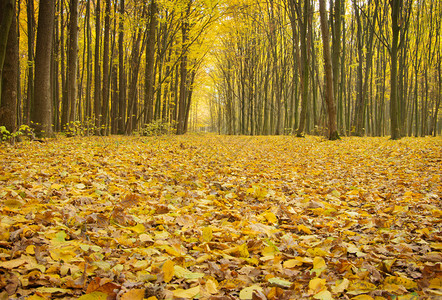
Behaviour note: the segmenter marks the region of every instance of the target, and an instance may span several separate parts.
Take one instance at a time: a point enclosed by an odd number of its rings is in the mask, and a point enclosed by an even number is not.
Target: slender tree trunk
[[[399,37],[400,27],[398,23],[400,20],[400,13],[402,4],[402,0],[390,0],[391,11],[392,25],[392,33],[391,58],[391,63],[390,80],[391,84],[390,107],[391,133],[391,139],[395,140],[400,139],[400,134],[398,120],[398,108],[397,85],[397,64],[399,41]]]
[[[323,53],[325,65],[325,97],[327,105],[328,117],[328,126],[329,134],[328,138],[331,140],[339,139],[336,122],[336,109],[334,101],[333,84],[333,80],[332,65],[329,42],[329,30],[325,5],[325,0],[319,0],[320,12],[320,17],[322,37],[323,45]]]
[[[109,98],[109,56],[110,24],[111,2],[110,0],[105,0],[106,6],[104,19],[105,19],[104,35],[103,44],[103,70],[102,83],[103,81],[102,90],[102,99],[101,116],[102,114],[101,123],[102,123],[101,134],[104,135],[108,134],[108,126]]]
[[[34,65],[35,63],[34,58],[35,36],[35,27],[34,4],[34,0],[27,0],[27,19],[28,41],[28,67],[27,78],[28,82],[27,87],[27,98],[23,106],[23,114],[24,124],[30,125],[30,109],[32,105],[34,97]]]
[[[182,51],[180,63],[180,91],[178,109],[177,130],[177,134],[184,134],[185,132],[186,104],[187,94],[188,91],[187,64],[188,55],[187,50],[188,35],[189,27],[189,21],[188,19],[191,7],[192,2],[189,0],[185,14],[183,17],[181,26],[182,34]]]
[[[50,81],[51,83],[51,63],[52,43],[54,20],[54,16],[55,4],[54,0],[40,0],[39,10],[37,36],[35,63],[35,98],[33,107],[31,111],[31,121],[37,137],[50,137],[53,135],[52,124],[52,97]]]
[[[155,57],[155,48],[157,29],[157,5],[155,1],[156,0],[152,0],[150,7],[150,15],[148,36],[147,40],[146,57],[145,80],[145,123],[148,124],[153,121],[153,110],[154,88],[154,71],[155,65],[154,61]],[[159,108],[154,111],[159,111]]]
[[[100,96],[101,88],[101,78],[100,51],[101,29],[100,23],[101,25],[100,16],[101,12],[100,5],[100,0],[96,0],[96,4],[95,13],[96,16],[95,25],[96,34],[95,39],[95,44],[94,79],[94,105],[95,127],[95,131],[98,136],[100,134],[102,118],[101,117],[101,94]]]
[[[92,80],[92,50],[91,45],[92,37],[90,21],[90,10],[91,3],[90,5],[91,0],[87,0],[86,7],[86,18],[85,22],[86,30],[85,34],[87,53],[87,59],[86,66],[87,64],[86,92],[86,100],[85,98],[86,106],[86,116],[85,120],[88,128],[88,135],[89,133],[89,127],[92,115],[92,102],[91,98]]]
[[[118,134],[124,134],[125,130],[126,112],[125,82],[126,82],[125,78],[124,55],[124,44],[123,46],[124,38],[124,22],[125,0],[120,0],[119,17],[119,36],[118,40],[119,68],[119,100],[118,107],[119,105],[118,114]]]
[[[299,4],[298,11],[298,21],[300,29],[301,51],[301,110],[299,125],[296,134],[298,137],[302,137],[304,134],[308,105],[308,95],[309,63],[308,45],[307,24],[310,12],[309,6],[310,4],[310,0],[304,0],[302,17],[299,13],[301,9]]]
[[[77,65],[78,57],[77,53],[78,49],[78,0],[70,0],[70,13],[69,36],[68,61],[67,80],[67,91],[69,107],[68,122],[74,122],[76,115],[76,107],[77,85],[76,77],[77,75]]]

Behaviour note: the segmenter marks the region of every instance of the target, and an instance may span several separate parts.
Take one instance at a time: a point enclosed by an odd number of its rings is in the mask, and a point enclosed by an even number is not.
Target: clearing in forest
[[[165,299],[398,299],[435,299],[441,295],[442,138],[405,138],[397,142],[383,138],[346,138],[333,142],[315,138],[186,135],[157,137],[107,137],[59,138],[42,143],[24,142],[14,146],[0,144],[0,299],[8,299]]]

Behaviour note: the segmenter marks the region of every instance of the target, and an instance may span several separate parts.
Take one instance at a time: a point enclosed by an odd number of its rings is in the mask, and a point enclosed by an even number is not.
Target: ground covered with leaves
[[[392,142],[386,138],[347,138],[334,142],[312,137],[237,137],[206,135],[187,136],[58,138],[45,143],[25,142],[16,145],[0,144],[0,299],[215,299],[440,299],[442,292],[442,209],[442,138],[404,139]]]

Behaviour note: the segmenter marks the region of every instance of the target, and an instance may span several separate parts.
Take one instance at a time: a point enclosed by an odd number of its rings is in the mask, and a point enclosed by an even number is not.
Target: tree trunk
[[[77,75],[77,62],[78,58],[77,54],[78,48],[78,0],[70,0],[70,12],[69,35],[68,62],[67,79],[67,95],[69,106],[68,123],[75,121],[76,113],[76,107],[77,85],[76,77]]]
[[[118,107],[119,105],[118,112],[118,134],[124,134],[125,129],[126,111],[126,97],[125,86],[126,84],[124,62],[124,44],[123,46],[124,38],[124,20],[125,0],[120,0],[119,19],[119,36],[118,40],[119,68],[119,100]]]
[[[52,120],[52,97],[50,81],[51,83],[51,63],[52,43],[54,19],[54,12],[55,4],[54,0],[41,0],[39,7],[37,37],[35,61],[35,97],[31,114],[32,127],[34,128],[37,137],[51,137],[53,133],[51,122]]]
[[[95,29],[96,31],[95,40],[95,44],[94,79],[94,105],[95,131],[98,136],[100,134],[101,124],[101,97],[100,93],[101,89],[100,54],[100,46],[101,30],[100,23],[101,25],[100,16],[101,12],[100,7],[100,0],[96,0],[96,7],[95,11],[96,17],[96,21],[95,19],[96,25]]]
[[[299,138],[300,137],[304,136],[304,132],[305,128],[308,105],[308,96],[309,62],[308,45],[307,25],[308,19],[310,12],[309,5],[311,0],[304,0],[302,17],[299,12],[302,8],[298,7],[298,21],[300,29],[301,51],[301,102],[301,111],[299,125],[296,134]]]
[[[2,78],[2,72],[5,59],[9,33],[10,32],[10,28],[14,18],[15,4],[15,0],[5,0],[0,3],[2,10],[0,14],[0,78]],[[2,80],[0,80],[0,104],[1,102]]]
[[[145,82],[145,123],[148,124],[153,121],[153,110],[154,88],[154,70],[155,66],[154,62],[155,56],[155,49],[157,26],[157,5],[155,1],[156,0],[152,0],[150,7],[150,16],[148,36],[147,40],[146,57]],[[157,108],[156,111],[160,111]]]
[[[108,122],[109,100],[109,51],[110,29],[110,22],[111,4],[111,0],[106,0],[105,19],[104,35],[103,44],[103,70],[102,83],[103,81],[102,90],[102,99],[101,116],[102,114],[101,123],[102,127],[101,130],[101,134],[104,135],[108,134],[107,128]]]
[[[12,14],[11,23],[9,27],[9,32],[7,36],[7,45],[4,58],[3,69],[0,73],[1,88],[0,93],[1,97],[0,108],[0,125],[5,127],[11,133],[17,130],[17,97],[18,59],[17,21],[15,14],[15,8],[13,4],[12,9]],[[2,22],[4,18],[9,18],[8,14],[9,6],[7,9],[3,6],[0,15],[0,22]],[[10,3],[6,3],[8,7]]]
[[[325,84],[325,98],[327,105],[329,134],[328,138],[332,140],[340,139],[337,131],[336,116],[336,109],[334,101],[333,86],[333,78],[331,56],[330,52],[329,37],[329,30],[325,8],[325,0],[319,0],[320,12],[320,16],[321,28],[323,44],[323,52],[325,67],[325,75],[326,79]]]
[[[390,107],[391,133],[391,139],[395,140],[400,139],[400,134],[398,120],[398,111],[397,88],[397,64],[399,40],[399,35],[400,27],[398,23],[400,17],[400,13],[402,4],[402,0],[390,0],[391,11],[392,25],[391,23],[392,34],[391,59],[391,63],[390,80],[391,84]]]
[[[30,109],[32,105],[34,97],[34,56],[35,34],[35,27],[34,4],[34,0],[27,0],[27,14],[28,46],[28,68],[27,81],[28,79],[27,88],[27,98],[23,106],[23,112],[24,124],[30,125]]]

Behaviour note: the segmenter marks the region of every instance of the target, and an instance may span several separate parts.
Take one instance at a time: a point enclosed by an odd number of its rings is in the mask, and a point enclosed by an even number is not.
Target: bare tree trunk
[[[124,22],[125,0],[120,0],[119,17],[119,35],[118,42],[119,64],[119,100],[118,107],[119,105],[118,114],[118,134],[124,134],[125,130],[126,112],[126,97],[125,86],[126,86],[124,62],[124,48],[123,44],[124,38]]]
[[[326,79],[325,84],[325,99],[327,104],[328,118],[328,126],[329,134],[328,138],[331,140],[336,140],[340,138],[337,131],[336,116],[336,109],[334,101],[333,86],[333,78],[331,56],[330,52],[329,37],[329,30],[325,8],[325,0],[319,0],[320,10],[320,16],[321,28],[323,44],[323,51],[325,66],[325,75]]]
[[[52,97],[50,81],[51,83],[51,63],[52,43],[54,19],[54,12],[55,4],[54,0],[40,0],[36,46],[35,65],[35,98],[31,114],[32,127],[34,128],[37,137],[50,137],[53,135],[52,124]]]
[[[2,10],[0,16],[0,78],[2,78],[2,72],[5,59],[9,33],[10,32],[10,28],[14,18],[15,5],[15,1],[11,0],[7,0],[0,3]],[[2,80],[0,80],[0,104],[1,102]]]
[[[304,134],[308,105],[308,90],[309,68],[309,62],[308,45],[307,24],[310,12],[310,0],[304,0],[303,9],[303,14],[300,13],[301,9],[301,5],[298,4],[297,10],[298,16],[298,21],[300,29],[301,51],[301,103],[301,111],[299,125],[296,134],[298,137],[302,137]]]
[[[5,126],[8,131],[12,133],[17,129],[17,97],[18,59],[17,21],[15,14],[15,7],[12,5],[12,18],[7,37],[7,44],[3,66],[3,70],[0,73],[1,88],[0,93],[1,97],[0,106],[0,125]],[[2,12],[0,12],[0,20],[7,18],[9,13],[7,8],[0,6],[2,8]]]
[[[67,95],[69,106],[68,123],[75,121],[76,113],[76,107],[77,85],[76,77],[77,75],[77,63],[78,57],[77,53],[78,49],[78,0],[70,0],[70,12],[69,35],[68,62],[67,79]]]
[[[398,109],[397,86],[397,62],[399,42],[399,37],[400,27],[398,23],[399,21],[401,8],[402,4],[402,0],[390,0],[391,11],[392,25],[392,35],[391,58],[391,65],[390,80],[391,84],[390,107],[391,133],[391,139],[395,140],[400,139],[400,134],[398,120]]]
[[[100,0],[97,0],[95,12],[96,16],[96,21],[95,19],[96,26],[95,28],[96,32],[95,41],[95,45],[94,80],[94,104],[95,126],[95,131],[98,136],[100,134],[101,124],[101,100],[100,93],[101,89],[100,54],[100,40],[101,36],[100,17],[101,12],[100,7]]]
[[[34,56],[35,34],[35,27],[34,4],[34,0],[27,0],[27,15],[28,45],[28,71],[27,78],[28,82],[27,87],[27,98],[23,106],[23,114],[24,124],[30,125],[30,109],[32,105],[34,97]]]
[[[150,7],[150,16],[148,36],[147,40],[146,57],[145,82],[145,123],[147,124],[151,123],[153,119],[153,115],[154,83],[154,70],[155,66],[154,62],[155,56],[155,48],[157,29],[157,5],[155,1],[156,0],[152,0]]]
[[[102,101],[101,114],[102,116],[101,121],[102,125],[101,132],[102,135],[106,135],[108,133],[107,128],[108,122],[109,100],[109,50],[110,28],[110,22],[111,4],[111,0],[105,0],[106,5],[105,14],[104,20],[105,19],[104,35],[103,44],[103,75],[102,79],[103,83],[102,88]]]

